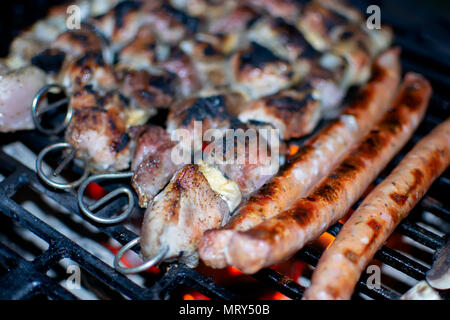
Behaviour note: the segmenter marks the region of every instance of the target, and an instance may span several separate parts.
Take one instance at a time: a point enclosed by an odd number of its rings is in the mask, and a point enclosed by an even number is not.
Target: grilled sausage
[[[247,230],[287,208],[297,199],[302,196],[321,178],[326,175],[351,146],[364,136],[381,116],[388,107],[399,83],[400,72],[399,49],[390,49],[375,60],[373,71],[374,76],[360,92],[357,99],[350,103],[343,112],[340,118],[333,122],[303,146],[294,158],[287,163],[274,178],[249,199],[249,201],[236,212],[224,230],[211,230],[205,233],[200,244],[200,256],[207,265],[218,268],[225,267],[225,247],[232,235],[234,230]]]
[[[235,233],[230,241],[226,256],[228,263],[235,266],[245,273],[253,273],[263,268],[280,262],[291,256],[308,242],[316,238],[332,224],[342,217],[398,151],[403,147],[419,124],[425,112],[431,92],[431,87],[428,81],[418,74],[408,73],[405,78],[398,96],[394,102],[393,106],[363,140],[358,146],[354,148],[334,170],[306,197],[299,199],[287,210],[247,231]]]
[[[406,217],[409,212],[426,192],[433,182],[448,166],[450,162],[450,117],[418,143],[405,157],[392,173],[371,192],[345,224],[332,245],[326,250],[314,272],[311,285],[306,292],[304,299],[349,299],[361,274],[376,252],[388,238],[402,219]]]

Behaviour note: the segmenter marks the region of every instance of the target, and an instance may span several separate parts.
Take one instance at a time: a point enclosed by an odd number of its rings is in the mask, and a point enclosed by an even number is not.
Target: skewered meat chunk
[[[91,27],[88,25],[82,25],[81,29],[68,30],[59,35],[56,40],[51,43],[50,48],[54,49],[58,49],[64,52],[67,56],[68,60],[81,56],[89,52],[93,51],[102,53],[102,58],[109,63],[112,62],[112,54],[107,47],[108,43],[106,39],[104,38]]]
[[[131,160],[133,146],[133,142],[129,137],[127,131],[127,126],[126,101],[116,92],[110,92],[100,98],[97,105],[80,107],[75,109],[72,119],[65,133],[65,139],[75,147],[77,157],[85,161],[90,169],[94,171],[119,171],[128,168]],[[88,103],[92,96],[84,101]]]
[[[143,6],[143,1],[126,0],[118,2],[118,3],[104,14],[88,20],[88,22],[97,28],[106,38],[110,39],[112,45],[115,50],[121,48],[126,43],[133,39],[142,23],[142,14],[140,10]]]
[[[207,19],[214,19],[222,17],[229,12],[237,5],[238,1],[234,0],[170,0],[171,5],[178,9],[186,12],[190,15],[195,17],[199,17]]]
[[[166,3],[164,3],[144,12],[145,18],[145,23],[149,25],[154,31],[157,37],[162,41],[174,45],[198,31],[200,22],[198,18],[193,17],[184,12],[173,7]]]
[[[230,209],[220,195],[214,191],[199,165],[185,165],[175,174],[165,189],[155,197],[153,205],[149,206],[145,214],[141,232],[141,253],[144,259],[152,258],[158,254],[164,245],[168,245],[170,249],[163,260],[167,261],[177,260],[193,268],[198,265],[198,242],[204,231],[210,228],[220,226],[228,220]]]
[[[195,129],[194,122],[199,121],[203,122],[201,130],[198,134],[203,135],[204,132],[209,129],[217,129],[224,130],[231,127],[235,123],[239,122],[236,117],[238,108],[240,105],[242,98],[239,94],[229,93],[227,94],[221,94],[202,97],[203,96],[188,98],[175,104],[170,110],[167,121],[167,129],[169,133],[172,133],[175,129],[184,128],[193,134]]]
[[[279,169],[279,134],[273,130],[266,128],[261,128],[257,130],[254,128],[250,128],[244,124],[235,124],[231,130],[227,130],[222,138],[216,140],[204,148],[203,156],[206,162],[216,167],[228,178],[236,182],[243,196],[245,197],[252,193],[266,183]]]
[[[211,33],[215,34],[219,33],[223,34],[238,33],[245,31],[253,21],[254,22],[260,15],[253,10],[245,6],[239,6],[226,15],[214,20],[210,21],[206,29]]]
[[[231,70],[235,89],[241,91],[252,99],[256,99],[262,96],[272,94],[282,89],[289,87],[298,81],[301,77],[302,73],[294,68],[289,62],[278,57],[268,49],[258,44],[253,42],[248,49],[239,51],[234,54],[231,59]]]
[[[75,59],[66,66],[61,74],[62,80],[65,87],[75,90],[89,84],[93,86],[96,89],[107,91],[117,88],[117,81],[112,67],[105,62],[100,51],[91,51]]]
[[[123,64],[131,68],[138,69],[150,69],[155,66],[156,66],[158,58],[157,55],[157,42],[154,33],[150,27],[144,24],[139,30],[134,40],[133,40],[122,48],[118,53],[118,62],[120,65]]]
[[[285,89],[276,94],[253,101],[249,107],[239,114],[239,120],[246,122],[253,120],[269,123],[280,130],[280,138],[287,140],[293,138],[298,138],[306,135],[312,132],[320,119],[321,111],[320,101],[315,99],[311,90],[301,91],[293,89]]]
[[[244,0],[243,2],[249,6],[272,16],[282,18],[290,23],[294,23],[298,20],[299,16],[302,11],[304,1],[296,0],[295,1],[289,0]]]
[[[172,150],[176,143],[170,139],[170,135],[162,127],[154,126],[146,126],[144,131],[137,141],[137,145],[136,152],[133,158],[131,168],[134,173],[132,180],[133,186],[139,197],[139,205],[146,208],[153,199],[167,184],[175,172],[181,168],[184,164],[175,164],[171,158]]]
[[[277,55],[289,61],[298,63],[298,59],[309,59],[310,61],[317,57],[319,53],[309,44],[300,31],[280,18],[274,18],[266,17],[260,19],[253,24],[249,31],[248,36],[253,42],[256,42],[269,49]]]
[[[5,132],[19,130],[30,129],[34,128],[34,123],[31,116],[31,111],[30,107],[35,95],[46,83],[46,75],[39,69],[33,66],[29,66],[13,71],[8,71],[0,76],[0,132]]]
[[[176,96],[176,76],[166,72],[162,72],[159,74],[152,74],[145,70],[122,69],[119,73],[118,77],[120,82],[120,87],[121,91],[124,95],[133,99],[137,106],[143,109],[158,108],[168,108],[173,102]]]
[[[180,92],[186,97],[194,93],[200,89],[200,84],[201,84],[194,66],[192,59],[180,49],[176,47],[170,50],[168,57],[159,62],[159,66],[172,73],[178,76],[180,83]]]

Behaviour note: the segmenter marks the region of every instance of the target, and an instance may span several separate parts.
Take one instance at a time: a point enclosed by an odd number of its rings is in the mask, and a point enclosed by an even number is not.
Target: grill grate
[[[5,178],[0,184],[0,221],[29,230],[47,243],[49,247],[30,261],[25,259],[0,241],[0,299],[30,299],[45,296],[51,299],[78,299],[71,292],[60,285],[57,280],[48,275],[48,271],[56,267],[61,260],[66,258],[74,261],[92,278],[112,291],[131,299],[168,299],[180,286],[186,286],[203,294],[212,299],[223,300],[239,299],[239,295],[219,285],[212,279],[181,264],[164,264],[158,276],[144,276],[146,282],[142,287],[131,279],[117,272],[110,266],[71,239],[40,219],[15,200],[17,194],[27,188],[38,194],[54,200],[71,213],[85,220],[83,215],[79,210],[75,194],[52,190],[43,185],[34,172],[0,150],[0,172]],[[403,157],[411,147],[449,114],[448,79],[439,71],[448,69],[437,56],[432,61],[429,54],[425,57],[421,56],[414,41],[407,37],[402,37],[402,30],[401,26],[396,29],[397,43],[404,47],[403,66],[408,70],[418,70],[431,80],[435,90],[425,119],[408,144],[392,161],[375,183],[379,183]],[[449,201],[446,197],[450,184],[448,169],[433,185],[406,220],[399,225],[395,232],[410,238],[433,252],[442,246],[449,234],[441,236],[425,228],[424,211],[448,223],[450,222]],[[385,246],[376,253],[375,259],[417,280],[423,280],[429,267],[394,249]],[[301,299],[305,288],[283,274],[271,269],[265,269],[253,275],[256,280],[293,299]],[[19,140],[36,153],[57,140],[41,135],[35,131],[1,135],[1,144]],[[101,226],[86,220],[97,232],[122,244],[125,244],[138,236],[124,225]],[[367,277],[363,275],[357,286],[356,291],[374,299],[396,299],[401,295],[384,285],[379,288],[369,288],[366,281]],[[312,266],[317,265],[321,252],[308,246],[297,252],[296,257]],[[120,197],[99,211],[98,216],[112,216],[125,203]],[[343,225],[337,223],[328,230],[329,234],[336,236]],[[139,248],[133,248],[137,253]]]

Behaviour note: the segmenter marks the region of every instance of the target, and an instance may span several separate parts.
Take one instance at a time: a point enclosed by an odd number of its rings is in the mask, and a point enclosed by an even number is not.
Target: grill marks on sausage
[[[246,67],[251,68],[258,68],[263,69],[266,64],[275,62],[279,61],[287,63],[278,57],[269,50],[255,42],[252,42],[250,48],[241,55],[239,69],[242,70],[246,68]]]
[[[124,26],[126,17],[130,12],[136,11],[141,8],[142,4],[142,3],[137,1],[125,0],[127,1],[122,1],[117,4],[113,9],[115,22],[117,28],[120,29]]]

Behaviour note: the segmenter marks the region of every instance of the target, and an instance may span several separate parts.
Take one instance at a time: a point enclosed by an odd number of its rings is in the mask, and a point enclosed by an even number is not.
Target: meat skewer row
[[[313,274],[310,287],[306,291],[304,299],[350,299],[357,281],[361,274],[376,252],[390,236],[397,226],[408,214],[424,195],[435,179],[441,175],[450,164],[450,117],[437,127],[429,134],[420,140],[416,146],[407,154],[389,176],[382,181],[364,200],[343,227],[330,247],[323,254]]]
[[[362,88],[356,100],[345,108],[341,116],[307,142],[299,151],[296,156],[287,163],[274,178],[265,185],[234,213],[229,223],[222,230],[211,230],[205,233],[200,244],[200,256],[207,265],[218,268],[226,266],[225,256],[229,241],[235,232],[247,230],[280,212],[291,205],[298,198],[305,195],[313,185],[326,175],[350,148],[364,136],[388,108],[398,86],[400,74],[399,49],[390,49],[375,60],[373,72],[374,76],[366,86]]]
[[[425,112],[431,92],[431,87],[428,81],[418,74],[408,73],[405,78],[398,95],[392,107],[356,148],[352,150],[334,170],[306,197],[299,199],[288,209],[249,230],[235,233],[230,240],[226,254],[227,263],[236,267],[246,273],[253,273],[263,268],[280,262],[288,258],[310,241],[316,238],[345,214],[392,158],[410,138],[422,119]]]

